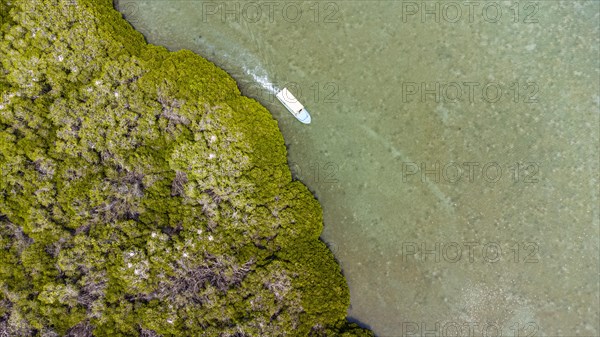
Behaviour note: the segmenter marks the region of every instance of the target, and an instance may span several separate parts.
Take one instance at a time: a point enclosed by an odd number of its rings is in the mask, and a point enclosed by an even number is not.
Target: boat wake
[[[264,89],[273,94],[276,94],[279,90],[269,79],[266,70],[260,65],[254,66],[256,67],[251,68],[245,65],[242,68],[246,75],[250,76],[254,82],[262,86]]]
[[[237,82],[241,92],[246,96],[251,97],[263,103],[267,102],[272,103],[274,98],[278,99],[296,119],[305,124],[311,124],[311,116],[307,109],[285,87],[279,88],[271,80],[266,69],[273,70],[272,54],[269,50],[269,46],[265,44],[264,39],[259,38],[246,23],[245,25],[233,24],[227,26],[228,35],[218,30],[212,30],[209,36],[200,37],[196,40],[208,54],[214,56],[211,61],[227,71]],[[228,36],[236,36],[236,41],[232,41]]]
[[[224,69],[237,80],[243,90],[254,96],[264,98],[265,94],[273,98],[280,88],[274,85],[270,78],[266,69],[271,69],[270,65],[274,64],[271,59],[272,56],[266,43],[256,35],[247,23],[243,22],[241,23],[230,23],[221,28],[222,31],[216,30],[211,30],[210,33],[206,32],[198,42],[205,54],[209,59],[220,67]],[[231,39],[230,36],[236,36],[235,40]],[[264,89],[266,92],[259,92]]]

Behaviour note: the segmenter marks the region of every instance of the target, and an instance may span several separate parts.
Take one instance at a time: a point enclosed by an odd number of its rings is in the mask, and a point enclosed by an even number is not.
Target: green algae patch
[[[165,48],[150,45],[113,9],[111,1],[0,0],[0,268],[0,335],[18,336],[372,336],[371,332],[345,321],[349,300],[348,288],[333,255],[319,239],[323,225],[320,205],[304,185],[291,179],[282,135],[270,113],[254,100],[241,96],[234,79],[218,67],[190,51],[168,52]]]

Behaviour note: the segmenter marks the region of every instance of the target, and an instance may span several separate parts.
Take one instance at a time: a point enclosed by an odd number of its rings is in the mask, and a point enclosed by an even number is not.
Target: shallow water
[[[383,336],[483,336],[599,336],[599,206],[598,202],[599,142],[599,3],[595,1],[491,2],[371,1],[318,2],[116,1],[116,6],[151,43],[163,45],[171,50],[191,49],[227,70],[238,82],[242,91],[267,106],[279,123],[289,149],[289,160],[295,176],[309,186],[323,206],[325,227],[322,238],[330,244],[346,275],[352,295],[349,316]],[[272,90],[287,86],[312,113],[313,123],[307,126],[295,120],[275,99]]]

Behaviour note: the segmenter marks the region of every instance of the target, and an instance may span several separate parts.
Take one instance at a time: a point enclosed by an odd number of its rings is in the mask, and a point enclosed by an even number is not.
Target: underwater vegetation
[[[165,48],[150,45],[113,8],[110,0],[0,0],[0,336],[374,336],[371,332],[349,323],[345,317],[350,295],[339,265],[319,237],[322,229],[321,206],[303,184],[291,178],[282,135],[270,113],[256,101],[241,95],[235,82],[227,73],[190,51],[169,52]]]

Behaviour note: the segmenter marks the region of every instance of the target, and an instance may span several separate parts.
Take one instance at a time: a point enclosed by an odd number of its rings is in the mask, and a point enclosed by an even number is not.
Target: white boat
[[[296,119],[305,124],[310,124],[311,120],[311,117],[308,111],[291,93],[287,88],[283,88],[283,89],[277,92],[276,96],[281,103],[292,113]]]

